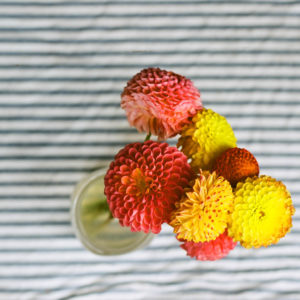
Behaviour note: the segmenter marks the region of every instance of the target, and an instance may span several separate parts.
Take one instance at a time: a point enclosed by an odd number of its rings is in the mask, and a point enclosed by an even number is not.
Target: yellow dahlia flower
[[[268,176],[255,177],[248,178],[243,182],[239,182],[234,192],[235,197],[234,202],[234,206],[231,221],[229,228],[229,235],[236,241],[238,241],[246,248],[266,246],[276,243],[289,231],[292,225],[292,216],[295,212],[290,195],[284,184]]]
[[[227,227],[233,204],[233,195],[230,183],[222,177],[217,177],[215,172],[211,174],[207,171],[200,173],[200,177],[196,179],[192,188],[185,194],[177,205],[177,209],[172,213],[170,225],[173,227],[178,239],[196,242],[204,242],[213,240],[223,233]]]
[[[191,164],[192,168],[195,169],[212,170],[212,165],[217,157],[221,155],[227,149],[236,147],[237,140],[231,127],[226,118],[216,113],[210,109],[203,109],[194,116],[191,123],[185,126],[182,131],[177,146],[187,157],[192,159]]]

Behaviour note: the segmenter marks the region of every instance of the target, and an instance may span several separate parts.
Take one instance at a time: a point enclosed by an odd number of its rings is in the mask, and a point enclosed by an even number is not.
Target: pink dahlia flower
[[[203,260],[201,261],[209,260],[211,261],[220,259],[226,256],[233,249],[234,249],[237,243],[232,240],[232,238],[227,235],[227,229],[223,234],[219,235],[216,239],[206,242],[200,242],[196,243],[191,241],[185,241],[180,247],[187,251],[187,256],[194,257],[198,260]]]
[[[130,125],[136,127],[139,131],[153,134],[164,140],[175,135],[180,132],[183,126],[189,122],[190,118],[196,114],[196,111],[202,109],[202,102],[200,98],[200,94],[193,84],[191,80],[175,73],[157,68],[148,68],[135,75],[127,84],[122,94],[121,106],[126,112]]]
[[[129,144],[118,153],[110,165],[105,177],[105,192],[110,209],[114,218],[118,218],[121,226],[130,226],[132,231],[140,231],[158,233],[160,232],[162,223],[168,222],[170,215],[174,208],[175,204],[182,196],[185,188],[194,175],[185,155],[176,148],[168,146],[168,144],[150,141],[142,143],[135,143]]]

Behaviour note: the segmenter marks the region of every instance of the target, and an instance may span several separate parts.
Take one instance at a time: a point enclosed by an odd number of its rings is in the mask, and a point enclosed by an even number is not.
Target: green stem
[[[148,139],[149,141],[151,137],[151,133],[148,133],[148,134],[145,139],[144,142],[148,141]]]
[[[113,219],[114,219],[111,213],[110,213],[108,217],[98,228],[98,230],[100,230],[106,227],[112,220]]]
[[[111,211],[109,211],[109,215],[108,219],[110,220],[114,219],[113,215],[112,215]]]

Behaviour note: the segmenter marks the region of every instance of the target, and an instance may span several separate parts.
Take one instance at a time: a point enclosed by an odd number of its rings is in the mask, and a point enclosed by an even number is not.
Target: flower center
[[[265,215],[265,214],[264,210],[260,207],[259,206],[257,207],[253,210],[253,216],[254,214],[256,218],[260,221],[264,219]]]
[[[132,173],[132,179],[133,179],[137,189],[137,195],[143,195],[149,192],[150,189],[152,184],[152,178],[145,176],[139,168],[136,168]]]
[[[259,212],[259,219],[262,219],[265,215],[265,214],[262,210],[260,211]]]

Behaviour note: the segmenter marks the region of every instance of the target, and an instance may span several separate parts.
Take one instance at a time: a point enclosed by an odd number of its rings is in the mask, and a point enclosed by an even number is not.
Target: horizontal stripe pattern
[[[300,1],[252,0],[202,0],[142,0],[69,0],[39,1],[39,0],[0,1],[0,299],[11,299],[147,299],[298,299],[300,279],[300,214],[300,85]],[[176,241],[170,227],[164,225],[162,231],[146,249],[116,257],[98,257],[86,251],[75,237],[71,227],[69,213],[70,195],[76,182],[93,171],[107,166],[117,152],[127,143],[144,140],[144,136],[129,126],[124,112],[120,107],[120,93],[130,77],[141,69],[150,66],[157,66],[178,72],[192,79],[201,92],[204,105],[227,117],[235,132],[240,146],[249,149],[258,159],[262,172],[283,181],[290,190],[296,209],[291,232],[276,245],[265,249],[246,250],[239,246],[223,260],[212,262],[198,262],[187,257]],[[176,146],[176,137],[169,141],[172,146]]]

